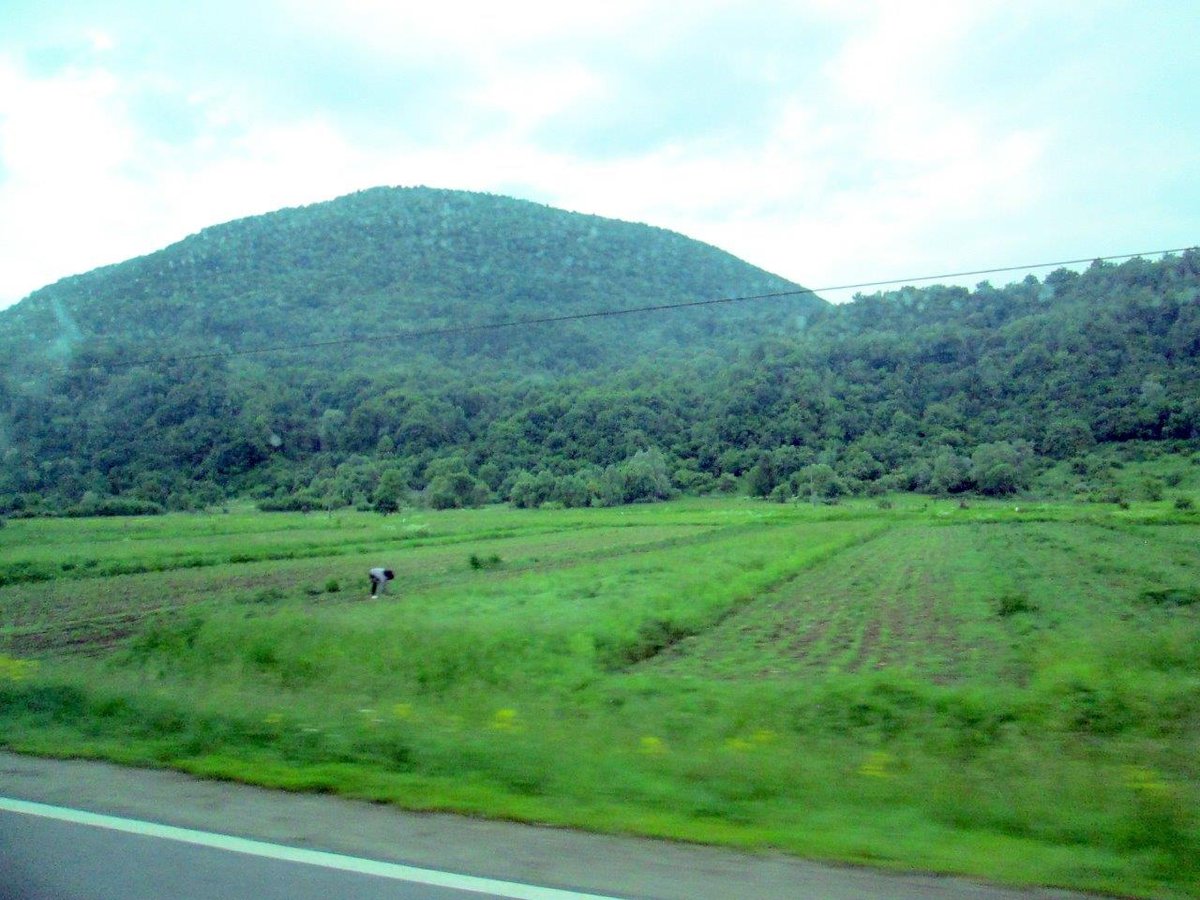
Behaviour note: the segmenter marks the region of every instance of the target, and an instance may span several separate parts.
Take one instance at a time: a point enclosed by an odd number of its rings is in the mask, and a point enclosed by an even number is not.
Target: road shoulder
[[[1010,890],[961,879],[824,865],[775,854],[754,854],[646,839],[611,836],[441,814],[410,813],[386,806],[321,795],[295,794],[190,777],[173,771],[133,769],[95,761],[44,759],[0,752],[0,796],[291,846],[488,878],[620,896],[680,900],[738,897],[750,900],[785,897],[858,898],[972,898],[976,900],[1080,897],[1069,892]]]

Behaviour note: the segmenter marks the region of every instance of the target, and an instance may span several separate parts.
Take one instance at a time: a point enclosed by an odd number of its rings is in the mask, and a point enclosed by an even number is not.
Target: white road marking
[[[492,895],[513,900],[614,900],[603,896],[464,875],[275,844],[149,822],[116,817],[15,799],[0,797],[0,810],[139,835],[159,838],[249,855],[415,883]]]

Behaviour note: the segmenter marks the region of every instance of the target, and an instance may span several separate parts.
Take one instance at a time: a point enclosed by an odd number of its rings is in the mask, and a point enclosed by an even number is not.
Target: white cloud
[[[605,91],[602,81],[593,73],[580,64],[569,61],[551,66],[539,66],[516,68],[507,67],[486,80],[470,99],[486,111],[501,114],[506,122],[505,129],[519,133],[531,132],[550,118],[583,100],[603,95]]]
[[[1070,256],[1112,249],[1094,246],[1098,235],[1143,246],[1159,241],[1158,221],[1179,232],[1195,225],[1198,204],[1162,189],[1197,148],[1184,129],[1175,129],[1169,149],[1139,154],[1157,132],[1145,101],[1164,75],[1151,70],[1126,106],[1143,118],[1108,121],[1105,102],[1072,108],[1065,88],[1021,83],[1024,61],[1071,74],[1058,84],[1086,85],[1091,69],[1121,58],[1117,50],[1072,57],[1032,4],[816,0],[795,4],[736,4],[717,0],[691,5],[685,21],[668,4],[632,1],[585,5],[542,2],[416,4],[357,0],[336,9],[315,0],[279,0],[274,13],[289,35],[312,41],[286,60],[302,84],[271,85],[272,66],[242,80],[231,51],[176,68],[170,53],[134,53],[147,42],[93,15],[67,43],[88,49],[63,68],[37,69],[11,40],[0,40],[0,306],[54,279],[156,249],[209,224],[383,184],[418,184],[509,193],[573,209],[674,228],[811,286],[1054,255],[1060,234],[1076,235]],[[597,109],[608,116],[595,134],[668,124],[651,138],[600,149],[557,138]],[[801,66],[774,43],[759,56],[755,29],[796,16],[788,37],[820,34],[821,46],[795,45]],[[698,86],[686,79],[728,64],[754,94],[714,97],[710,117],[704,90],[728,88],[720,73]],[[149,97],[188,127],[162,129],[140,103]],[[375,108],[420,89],[425,74],[439,88],[408,107]],[[970,78],[983,79],[987,99],[971,102]],[[1094,136],[1106,132],[1123,137],[1108,154]],[[1103,71],[1103,84],[1131,83],[1130,73]],[[738,24],[739,34],[713,33],[714,22]],[[237,36],[236,48],[256,45],[253,31]],[[154,36],[179,26],[166,14]],[[1072,132],[1070,116],[1091,116]],[[331,85],[317,101],[304,92]],[[628,99],[638,108],[621,118]]]
[[[4,176],[0,184],[0,243],[4,253],[0,304],[11,290],[27,291],[69,273],[62,270],[64,263],[86,267],[113,261],[108,252],[123,246],[119,233],[128,230],[119,219],[130,181],[124,167],[134,154],[139,136],[113,112],[121,86],[118,79],[103,71],[68,70],[53,79],[30,79],[9,59],[0,59],[0,164]]]
[[[643,13],[648,4],[623,0],[609,0],[602,4],[563,3],[558,0],[508,0],[505,4],[475,0],[446,0],[435,4],[399,2],[392,0],[347,0],[335,7],[322,0],[285,0],[284,8],[309,27],[340,36],[369,52],[401,52],[444,59],[451,52],[457,65],[483,66],[496,57],[535,44],[576,35],[617,35]]]
[[[101,53],[113,50],[117,45],[115,38],[109,33],[100,29],[93,29],[88,32],[87,36],[93,51]]]

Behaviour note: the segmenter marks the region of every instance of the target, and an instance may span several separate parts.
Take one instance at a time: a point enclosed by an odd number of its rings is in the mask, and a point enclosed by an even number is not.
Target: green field
[[[1004,504],[901,497],[825,508],[723,499],[593,510],[410,511],[387,517],[367,513],[170,515],[152,519],[12,520],[0,533],[0,744],[26,752],[102,757],[299,790],[329,791],[402,805],[789,852],[812,857],[1143,896],[1200,895],[1200,514],[1165,501],[1124,504]],[[373,564],[393,567],[398,578],[380,601],[369,601],[365,572]]]

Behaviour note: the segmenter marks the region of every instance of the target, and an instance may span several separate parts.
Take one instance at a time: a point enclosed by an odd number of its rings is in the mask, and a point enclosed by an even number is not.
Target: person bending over
[[[371,599],[375,599],[381,594],[385,592],[387,583],[395,578],[394,573],[391,569],[381,568],[376,567],[369,570],[370,583],[371,587]]]

